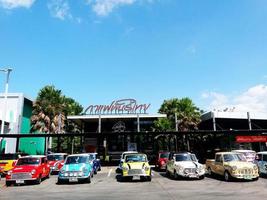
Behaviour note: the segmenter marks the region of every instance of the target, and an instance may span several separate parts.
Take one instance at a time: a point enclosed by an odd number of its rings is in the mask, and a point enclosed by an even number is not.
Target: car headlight
[[[31,172],[32,176],[33,175],[37,172],[36,171],[34,168]]]
[[[150,169],[150,167],[146,166],[144,167],[145,171],[149,171]]]
[[[128,171],[129,169],[129,168],[124,166],[123,165],[122,170]]]
[[[7,175],[11,176],[12,172],[13,171],[9,171],[8,170]]]
[[[66,171],[64,174],[65,178],[66,177],[69,175]]]
[[[232,170],[234,171],[238,169],[237,168],[236,166],[232,166]]]
[[[184,172],[187,174],[190,172],[189,169],[185,169]]]
[[[258,170],[258,168],[255,164],[253,167],[254,170]]]

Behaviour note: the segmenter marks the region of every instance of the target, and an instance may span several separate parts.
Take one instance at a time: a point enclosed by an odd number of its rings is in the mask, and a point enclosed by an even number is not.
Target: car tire
[[[98,171],[101,171],[101,166],[99,166]]]
[[[212,177],[213,173],[210,167],[208,167],[207,172],[210,177],[211,175]]]
[[[91,183],[91,176],[90,176],[86,179],[86,183]]]
[[[41,180],[41,175],[40,177],[36,179],[35,183],[39,185],[40,184],[42,179]]]
[[[228,171],[225,171],[224,174],[224,180],[227,182],[231,181],[231,176]]]
[[[179,178],[177,172],[176,174],[176,170],[174,170],[173,178],[176,180]]]
[[[201,176],[199,176],[199,180],[202,180],[206,177],[203,175]]]
[[[152,180],[152,176],[148,176],[147,179],[148,182],[151,182]]]
[[[12,185],[12,182],[8,181],[6,181],[6,187],[8,187]]]
[[[96,175],[97,174],[97,170],[94,170],[94,174]]]
[[[257,177],[252,180],[255,181],[256,181],[260,178],[258,177]]]
[[[57,183],[59,185],[63,184],[63,180],[62,180],[58,178]]]
[[[170,177],[170,173],[168,169],[166,167],[166,177]]]

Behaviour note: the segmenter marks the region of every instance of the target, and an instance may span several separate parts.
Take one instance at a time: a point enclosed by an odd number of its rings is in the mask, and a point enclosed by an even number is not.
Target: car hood
[[[124,164],[130,168],[128,169],[143,169],[144,166],[149,166],[148,163],[144,162],[129,162]]]
[[[62,169],[62,170],[67,171],[81,171],[85,168],[86,169],[91,169],[91,165],[90,164],[80,163],[78,164],[64,164],[63,168]]]
[[[17,173],[26,172],[30,172],[35,169],[35,171],[38,167],[39,166],[29,165],[25,165],[21,166],[16,166],[12,169],[12,173]]]
[[[180,162],[175,162],[176,167],[177,166],[180,166],[184,168],[197,168],[201,166],[201,164],[197,162],[189,161],[178,161]]]
[[[239,168],[252,168],[256,165],[250,162],[235,161],[231,162],[228,162],[224,164],[232,167],[235,166]]]

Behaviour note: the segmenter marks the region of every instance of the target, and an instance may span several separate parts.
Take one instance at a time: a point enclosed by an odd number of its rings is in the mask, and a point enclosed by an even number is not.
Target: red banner
[[[236,136],[236,142],[241,143],[246,143],[261,142],[267,142],[267,136]]]

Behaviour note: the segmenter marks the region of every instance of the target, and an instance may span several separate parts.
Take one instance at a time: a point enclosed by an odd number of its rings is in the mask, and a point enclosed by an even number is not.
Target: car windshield
[[[224,156],[223,154],[224,162],[241,161],[246,161],[245,157],[241,154],[225,154]]]
[[[169,153],[160,153],[160,156],[158,157],[163,158],[169,158]]]
[[[16,165],[18,166],[27,165],[38,165],[40,163],[40,159],[38,158],[20,158],[17,163]]]
[[[64,160],[64,156],[62,155],[48,155],[47,157],[48,161],[55,161]]]
[[[197,160],[194,154],[176,154],[175,157],[175,161],[195,161],[196,163]]]
[[[90,154],[89,157],[90,161],[91,160],[97,159],[96,158],[95,154]]]
[[[245,154],[244,152],[244,156],[248,158],[255,158],[256,157],[256,153],[250,152],[246,152]]]
[[[86,156],[70,156],[72,157],[67,157],[65,165],[66,164],[77,164],[84,163],[88,162],[88,157]]]
[[[138,154],[134,154],[130,155],[127,155],[126,158],[126,162],[147,162],[147,158],[146,155]]]

